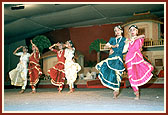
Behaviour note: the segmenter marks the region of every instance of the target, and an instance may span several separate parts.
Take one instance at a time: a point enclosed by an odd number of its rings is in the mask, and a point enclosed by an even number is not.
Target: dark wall
[[[97,39],[104,39],[105,41],[109,41],[110,37],[114,37],[115,35],[113,30],[116,25],[119,25],[117,24],[108,24],[99,26],[81,27],[77,28],[72,28],[68,29],[70,30],[70,37],[74,44],[76,48],[76,50],[79,50],[83,55],[84,53],[85,58],[85,62],[88,61],[96,61],[96,52],[94,51],[92,51],[91,55],[89,52],[89,47],[92,42]],[[102,51],[101,55],[101,59],[102,59],[108,56],[109,55],[105,55]]]
[[[51,43],[53,44],[54,43],[61,42],[65,43],[66,41],[70,39],[70,33],[68,28],[64,29],[62,29],[49,32],[44,34],[47,38],[49,38]]]

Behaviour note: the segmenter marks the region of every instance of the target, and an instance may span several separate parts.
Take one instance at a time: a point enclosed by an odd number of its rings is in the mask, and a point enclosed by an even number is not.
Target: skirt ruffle
[[[115,57],[113,58],[107,58],[107,59],[102,61],[96,65],[96,69],[99,70],[99,74],[98,76],[102,84],[107,87],[114,90],[119,90],[121,81],[122,79],[121,74],[122,76],[122,73],[125,69],[122,61],[120,57]]]
[[[21,74],[21,72],[16,69],[13,69],[13,70],[9,72],[9,76],[11,81],[11,85],[18,86],[23,86],[24,82],[23,78]]]
[[[143,85],[149,81],[152,77],[153,76],[152,72],[153,70],[153,66],[149,63],[143,59],[143,58],[139,53],[135,53],[133,58],[129,59],[129,61],[127,61],[126,65],[127,67],[128,75],[131,86],[139,86]]]
[[[65,64],[59,63],[57,64],[53,67],[48,70],[48,72],[50,75],[51,79],[51,83],[56,86],[60,86],[64,85],[65,78],[64,65]]]
[[[81,70],[81,66],[77,63],[75,63],[71,60],[72,61],[67,61],[66,59],[65,64],[65,76],[67,80],[67,84],[71,84],[75,82],[77,78],[77,73]]]
[[[29,71],[30,81],[30,85],[34,85],[34,86],[38,83],[39,79],[39,77],[42,73],[42,71],[40,67],[41,66],[37,66],[35,65],[30,67],[29,66]]]

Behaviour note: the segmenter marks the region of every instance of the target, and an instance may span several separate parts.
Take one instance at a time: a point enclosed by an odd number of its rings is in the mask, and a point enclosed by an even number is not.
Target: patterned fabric
[[[111,55],[110,54],[108,58],[102,61],[95,66],[98,71],[99,69],[99,73],[98,77],[103,85],[111,89],[115,90],[119,90],[120,86],[120,85],[122,78],[121,76],[124,70],[125,70],[123,62],[123,56],[122,51],[123,53],[123,47],[124,47],[126,38],[122,37],[117,39],[115,38],[110,38],[109,42],[106,44],[114,45],[118,44],[119,46],[115,48],[113,48],[113,52],[114,51]]]

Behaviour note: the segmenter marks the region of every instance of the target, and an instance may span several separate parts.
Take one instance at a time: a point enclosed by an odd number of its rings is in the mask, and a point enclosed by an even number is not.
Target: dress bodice
[[[74,56],[75,48],[71,49],[66,48],[65,51],[64,58],[65,56],[66,60],[72,60],[72,59]]]
[[[126,38],[125,37],[121,37],[117,39],[113,37],[111,37],[108,43],[111,45],[115,45],[118,44],[118,47],[114,48],[112,48],[114,52],[114,54],[113,52],[110,56],[109,54],[109,57],[119,56],[122,57],[123,53],[122,55],[123,47],[124,47]]]
[[[23,52],[19,52],[14,55],[20,56],[20,62],[26,65],[28,64],[26,63],[30,60],[29,59],[30,54],[28,53],[24,54]]]
[[[65,51],[65,50],[60,51],[62,50],[58,51],[55,49],[52,50],[52,51],[57,53],[57,56],[58,62],[65,62],[65,56],[64,58]]]

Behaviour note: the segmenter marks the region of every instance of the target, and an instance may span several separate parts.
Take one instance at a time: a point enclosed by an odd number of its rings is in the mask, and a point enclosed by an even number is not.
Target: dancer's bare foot
[[[138,100],[140,99],[140,96],[139,91],[137,91],[133,93],[137,96],[133,99]]]
[[[69,89],[71,90],[67,93],[73,93],[74,92],[73,89]]]
[[[140,99],[137,95],[134,99],[135,100],[139,100]]]
[[[24,93],[24,89],[21,89],[23,90],[19,91],[20,94]]]
[[[32,90],[32,92],[29,93],[35,94],[37,92],[34,90]]]
[[[114,95],[113,98],[116,99],[117,99],[117,97],[119,93],[119,91],[114,91],[113,94]]]
[[[59,90],[58,93],[61,93],[61,90]]]

